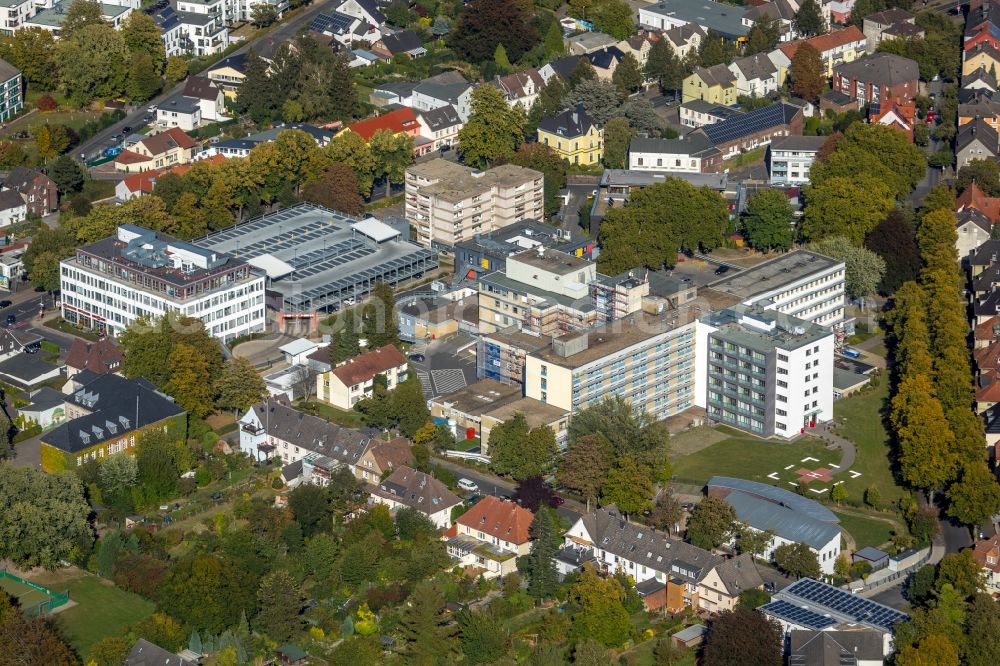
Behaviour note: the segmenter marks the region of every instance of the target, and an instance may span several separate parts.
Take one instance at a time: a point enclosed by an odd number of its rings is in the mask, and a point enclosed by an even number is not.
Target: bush
[[[271,488],[275,490],[279,490],[283,489],[285,485],[280,476],[275,476],[272,481]]]
[[[40,97],[36,103],[38,110],[44,112],[52,111],[58,108],[58,104],[52,96],[45,94]]]

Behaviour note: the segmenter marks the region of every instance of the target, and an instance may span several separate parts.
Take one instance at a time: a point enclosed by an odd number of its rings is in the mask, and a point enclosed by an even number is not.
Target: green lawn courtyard
[[[882,412],[887,400],[888,383],[883,379],[878,387],[866,392],[834,402],[834,415],[838,424],[835,428],[835,432],[853,442],[856,448],[855,470],[862,472],[860,477],[845,480],[845,487],[851,500],[861,501],[866,488],[874,485],[879,490],[883,503],[895,502],[906,493],[895,483],[890,462],[892,454],[890,441],[884,424]]]
[[[834,509],[834,513],[840,518],[840,526],[854,538],[856,547],[860,549],[867,546],[878,547],[890,541],[894,530],[893,525],[888,522],[888,518],[882,519],[873,515],[868,516],[842,510]]]
[[[154,612],[155,604],[137,595],[121,590],[105,579],[74,569],[40,573],[30,579],[57,592],[69,591],[70,599],[77,604],[56,614],[55,619],[65,637],[80,655],[86,655],[93,644],[108,636],[121,635],[126,627],[142,621]]]

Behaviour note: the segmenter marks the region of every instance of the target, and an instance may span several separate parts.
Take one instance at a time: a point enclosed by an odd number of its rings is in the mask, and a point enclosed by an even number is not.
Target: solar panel
[[[781,125],[785,122],[785,105],[780,102],[770,106],[752,111],[741,116],[735,116],[714,124],[706,125],[701,128],[713,144],[726,143],[760,131]]]
[[[761,611],[779,618],[793,624],[810,629],[819,630],[835,625],[836,621],[831,618],[781,600],[777,600],[760,607]]]
[[[827,608],[856,622],[862,622],[891,631],[896,623],[908,619],[908,615],[899,611],[870,600],[852,594],[846,591],[809,579],[802,579],[784,590],[781,595],[793,595],[805,601]]]

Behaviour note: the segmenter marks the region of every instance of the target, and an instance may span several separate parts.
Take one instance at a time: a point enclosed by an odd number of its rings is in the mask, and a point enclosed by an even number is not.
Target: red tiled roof
[[[991,538],[978,541],[975,545],[972,555],[981,568],[987,569],[1000,574],[1000,535],[995,535]],[[988,557],[992,559],[992,562],[988,561]]]
[[[866,39],[862,31],[856,25],[808,39],[791,42],[779,48],[791,60],[801,44],[808,43],[814,47],[822,54],[826,51],[853,42],[862,42]]]
[[[107,339],[92,343],[88,343],[81,339],[75,337],[66,359],[66,365],[78,370],[89,370],[97,374],[107,374],[116,372],[120,369],[124,359],[122,352],[111,340]]]
[[[383,373],[392,368],[406,365],[406,359],[400,351],[392,345],[386,345],[382,347],[360,355],[333,369],[332,373],[347,387],[371,380],[377,374]]]
[[[988,197],[974,181],[956,200],[956,212],[960,212],[966,208],[972,208],[978,210],[987,216],[994,224],[1000,221],[1000,198],[992,197]]]
[[[360,136],[368,142],[378,130],[386,130],[396,133],[405,133],[418,130],[419,124],[413,110],[409,108],[401,108],[384,115],[366,119],[348,126],[347,128]]]
[[[997,336],[994,331],[994,326],[1000,325],[1000,315],[997,315],[990,318],[975,327],[974,332],[974,340],[992,340],[998,337]]]
[[[506,541],[518,544],[526,543],[530,539],[529,528],[535,515],[530,511],[509,500],[504,500],[491,496],[486,496],[459,518],[457,522],[471,529],[482,532]]]
[[[393,469],[396,467],[410,465],[413,463],[413,456],[410,441],[404,437],[398,437],[389,441],[375,443],[371,449],[371,453],[382,472]]]
[[[994,370],[987,370],[982,372],[977,380],[976,391],[976,402],[989,403],[993,404],[1000,403],[1000,373]]]
[[[133,164],[147,162],[152,160],[152,158],[128,150],[124,150],[115,157],[115,164]]]
[[[147,136],[140,142],[154,155],[158,155],[167,152],[175,147],[179,147],[183,149],[189,149],[196,146],[197,142],[179,128],[174,127],[159,133]]]
[[[122,181],[126,188],[131,192],[140,192],[144,194],[149,194],[153,192],[156,180],[161,173],[157,171],[148,171],[134,174],[128,176]]]

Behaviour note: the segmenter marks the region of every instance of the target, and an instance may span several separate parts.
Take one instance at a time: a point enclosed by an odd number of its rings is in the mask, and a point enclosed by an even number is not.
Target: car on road
[[[468,497],[465,502],[468,507],[472,506],[481,500],[482,500],[483,496],[478,494],[473,494]]]
[[[0,308],[4,308],[9,307],[12,305],[12,301],[8,300],[0,300]]]
[[[8,327],[14,325],[16,321],[16,316],[13,314],[9,314],[6,318],[6,324]]]
[[[718,267],[715,271],[715,275],[722,275],[726,273],[731,269],[728,265],[723,264]]]
[[[142,118],[143,122],[148,124],[152,122],[154,118],[151,115],[147,115]]]
[[[457,483],[458,488],[466,491],[474,493],[478,493],[479,489],[478,485],[470,479],[464,477],[459,479]]]
[[[130,126],[124,126],[122,131],[123,131],[124,134],[128,134],[128,133],[132,132],[133,128]]]
[[[425,355],[421,353],[414,353],[408,355],[408,359],[414,362],[424,362],[426,359]]]
[[[565,501],[563,497],[554,494],[551,498],[551,504],[555,507],[561,506]]]

